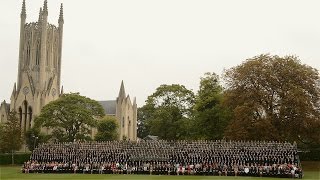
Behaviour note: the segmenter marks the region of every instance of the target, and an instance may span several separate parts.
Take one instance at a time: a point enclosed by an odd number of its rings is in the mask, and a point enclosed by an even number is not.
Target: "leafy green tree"
[[[138,107],[137,114],[137,119],[138,123],[137,124],[138,128],[137,131],[137,135],[138,137],[143,139],[144,138],[150,134],[150,128],[148,122],[151,118],[152,112],[151,113],[148,109],[147,110],[148,106],[144,106],[139,108]]]
[[[168,140],[175,139],[187,139],[190,135],[191,122],[189,121],[192,116],[192,110],[194,103],[194,93],[183,86],[183,85],[174,84],[172,85],[162,85],[156,89],[156,90],[153,94],[149,96],[146,102],[146,105],[142,107],[145,116],[141,116],[145,119],[139,119],[139,121],[143,120],[143,121],[147,126],[149,132],[153,135],[159,136],[159,138]]]
[[[232,109],[232,120],[225,133],[228,138],[233,139],[244,139],[292,141],[302,142],[311,144],[320,142],[319,135],[319,117],[320,103],[319,74],[317,70],[307,65],[301,64],[300,60],[294,56],[279,57],[266,54],[254,57],[237,66],[230,69],[225,72],[224,77],[227,87],[225,95],[226,104]]]
[[[208,73],[210,72],[204,74],[204,77],[201,77],[199,90],[196,97],[195,110],[195,118],[194,131],[197,131],[197,138],[204,139],[223,139],[224,131],[228,123],[229,113],[228,115],[227,109],[223,106],[222,102],[223,96],[223,89],[219,82],[219,77],[214,73]]]
[[[90,136],[92,128],[96,126],[97,120],[105,115],[103,108],[98,102],[89,98],[82,96],[77,93],[72,93],[68,94],[65,94],[58,99],[49,103],[43,107],[39,116],[35,120],[35,127],[42,127],[48,128],[52,130],[52,137],[56,139],[61,142],[70,142],[76,140],[91,140]]]
[[[119,136],[118,131],[118,126],[119,128],[117,121],[115,117],[111,116],[105,116],[105,117],[98,121],[97,129],[98,131],[96,135],[95,136],[95,140],[98,141],[106,141],[117,140]]]
[[[14,111],[10,112],[9,113],[8,118],[2,129],[2,134],[1,141],[2,151],[5,152],[11,152],[12,154],[12,164],[14,164],[14,155],[15,151],[20,150],[23,144],[24,139],[23,138],[21,131],[20,123],[17,117],[17,113]]]

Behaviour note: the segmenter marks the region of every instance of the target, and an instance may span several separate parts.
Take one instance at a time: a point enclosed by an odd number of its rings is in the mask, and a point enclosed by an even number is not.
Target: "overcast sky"
[[[126,91],[132,97],[137,96],[138,107],[143,105],[148,95],[152,94],[159,85],[176,83],[185,85],[188,89],[198,90],[199,78],[206,72],[214,72],[220,75],[224,70],[239,64],[248,58],[264,53],[268,53],[280,55],[298,55],[302,62],[320,70],[320,0],[210,0],[206,1],[194,0],[104,0],[48,0],[49,18],[50,23],[57,24],[60,2],[64,2],[64,19],[65,17],[62,63],[62,83],[66,92],[77,92],[97,100],[106,100],[115,99],[118,94],[121,80],[124,80]],[[0,0],[0,101],[9,100],[12,91],[13,85],[17,80],[17,73],[21,0]],[[38,20],[39,9],[43,4],[43,0],[26,0],[27,6],[27,22]]]

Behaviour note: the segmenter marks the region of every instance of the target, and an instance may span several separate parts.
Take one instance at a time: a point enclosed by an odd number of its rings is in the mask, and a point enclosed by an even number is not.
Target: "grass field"
[[[88,174],[25,174],[21,173],[19,166],[0,166],[0,180],[11,179],[9,180],[30,179],[34,180],[41,179],[45,180],[56,179],[75,179],[73,180],[82,179],[111,179],[109,180],[117,179],[140,180],[166,180],[170,179],[177,180],[182,179],[186,180],[190,179],[195,180],[227,179],[246,180],[244,179],[255,180],[267,179],[265,180],[280,179],[278,178],[271,178],[249,177],[234,177],[230,176],[226,177],[212,176],[166,176],[160,175],[162,176],[152,175],[154,176],[146,175],[118,175],[96,174],[92,174],[94,175]],[[320,162],[309,162],[304,164],[304,171],[305,175],[303,179],[306,180],[320,180]]]

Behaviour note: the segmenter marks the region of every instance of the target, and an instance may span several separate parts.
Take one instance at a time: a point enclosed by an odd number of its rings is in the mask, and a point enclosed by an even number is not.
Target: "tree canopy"
[[[197,132],[196,138],[213,140],[214,139],[222,139],[223,137],[224,131],[229,119],[227,108],[224,107],[222,103],[223,97],[223,89],[219,81],[219,76],[214,73],[208,73],[210,72],[204,74],[204,76],[200,78],[200,86],[198,92],[196,96],[196,102],[194,107],[195,111],[194,131],[198,131]]]
[[[237,66],[225,71],[224,78],[226,82],[225,101],[226,105],[232,109],[232,120],[225,133],[226,137],[231,139],[264,140],[298,141],[308,143],[314,142],[319,143],[319,108],[320,97],[319,84],[319,75],[317,70],[307,65],[301,64],[300,60],[294,56],[288,56],[282,57],[265,54],[249,59]]]
[[[39,116],[35,120],[35,126],[48,128],[52,130],[52,137],[56,139],[61,142],[65,141],[70,142],[76,140],[89,140],[91,139],[90,135],[92,128],[96,126],[97,120],[105,115],[103,108],[98,102],[89,98],[82,96],[77,93],[63,94],[59,99],[51,102],[43,107]]]
[[[194,93],[182,85],[173,84],[171,85],[162,85],[156,89],[156,90],[153,94],[149,96],[146,102],[146,105],[139,109],[139,123],[141,128],[141,124],[142,122],[145,128],[149,128],[144,130],[146,132],[150,132],[150,134],[158,136],[162,139],[170,140],[171,139],[184,139],[188,136],[190,125],[190,118],[192,110],[194,103]],[[143,110],[143,112],[140,111]]]
[[[0,129],[0,140],[1,144],[0,144],[2,153],[3,152],[13,152],[18,150],[22,147],[23,141],[23,136],[21,130],[20,123],[17,117],[17,115],[15,111],[11,111],[13,112],[9,112],[8,118],[6,123],[2,126],[1,124]]]
[[[101,119],[98,121],[97,130],[98,131],[96,135],[95,136],[95,140],[98,141],[106,141],[117,140],[119,135],[117,130],[119,126],[117,121],[115,117],[111,116],[105,116],[105,117]]]
[[[149,96],[144,106],[138,109],[138,133],[139,137],[144,137],[149,134],[156,135],[161,139],[220,139],[224,138],[238,140],[269,140],[297,142],[306,147],[317,147],[320,143],[320,80],[318,70],[307,65],[301,63],[298,57],[292,56],[286,56],[282,57],[274,55],[264,54],[248,59],[241,64],[226,70],[223,74],[223,87],[220,83],[218,75],[214,73],[206,73],[200,80],[200,85],[196,95],[182,85],[160,85],[153,94]]]

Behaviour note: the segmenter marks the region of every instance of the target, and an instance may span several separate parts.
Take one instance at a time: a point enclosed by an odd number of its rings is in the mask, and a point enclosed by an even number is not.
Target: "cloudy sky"
[[[200,77],[206,72],[213,72],[220,74],[226,69],[237,65],[246,59],[262,53],[268,53],[280,55],[298,55],[302,62],[320,70],[320,0],[209,0],[109,0],[48,0],[49,14],[50,23],[57,24],[60,3],[64,2],[64,15],[65,19],[62,67],[62,83],[66,92],[79,92],[83,95],[99,100],[115,99],[118,93],[121,81],[124,80],[126,91],[132,97],[137,96],[138,106],[142,106],[148,95],[152,94],[159,85],[178,83],[197,91]],[[19,33],[20,13],[22,0],[0,0],[0,100],[9,100],[14,83],[17,79]],[[27,22],[37,20],[39,9],[43,4],[43,0],[27,0]]]

